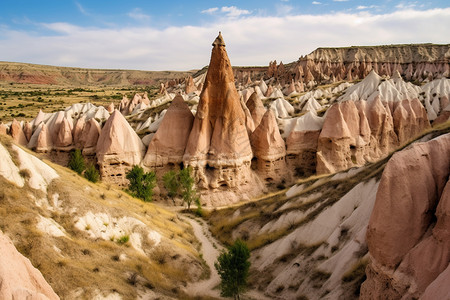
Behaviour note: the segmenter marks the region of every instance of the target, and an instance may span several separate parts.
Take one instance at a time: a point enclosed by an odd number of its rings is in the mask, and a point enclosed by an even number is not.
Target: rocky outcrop
[[[251,114],[255,127],[258,127],[263,117],[266,112],[266,109],[263,104],[261,100],[261,99],[256,92],[253,92],[247,101],[246,104]]]
[[[419,94],[417,89],[397,76],[384,82],[375,72],[371,72],[364,80],[347,89],[344,95],[339,98],[340,102],[331,106],[326,113],[323,127],[318,140],[317,157],[317,174],[330,173],[346,169],[355,166],[360,166],[386,156],[390,152],[430,127],[427,112],[421,102],[416,98]]]
[[[239,185],[245,185],[249,182],[250,162],[253,156],[245,124],[246,117],[241,105],[239,95],[235,87],[233,73],[222,36],[220,34],[214,42],[209,66],[192,129],[187,143],[184,161],[196,169],[197,179],[200,186],[213,188],[224,187],[235,187]]]
[[[187,104],[181,95],[177,95],[173,100],[164,117],[158,129],[152,139],[149,145],[144,159],[142,163],[145,166],[152,167],[170,164],[178,164],[182,162],[188,138],[192,128],[194,117]]]
[[[190,94],[198,90],[195,84],[192,76],[190,76],[186,79],[185,88],[185,92],[186,94]]]
[[[10,239],[0,231],[0,299],[37,299],[44,300],[59,299],[58,295],[54,292],[52,288],[46,281],[38,269],[35,268],[28,259],[18,252]]]
[[[316,154],[318,146],[318,140],[323,123],[323,118],[317,116],[316,112],[310,111],[296,120],[286,140],[287,152],[286,161],[291,170],[293,170],[296,176],[309,176],[315,174],[316,170],[316,160],[317,162]]]
[[[138,135],[134,131],[120,112],[115,110],[103,127],[99,136],[96,148],[96,155],[102,179],[107,182],[112,182],[120,185],[124,185],[128,182],[125,177],[126,172],[134,165],[140,164],[145,152],[145,147]]]
[[[280,134],[276,119],[272,110],[267,110],[262,119],[260,124],[250,136],[251,145],[256,159],[256,168],[261,177],[265,179],[268,182],[280,182],[288,176],[285,159],[286,153],[286,148],[285,143]]]
[[[447,295],[450,291],[448,284],[439,287],[439,282],[443,282],[444,278],[448,278],[448,269],[450,258],[450,236],[449,232],[450,224],[450,185],[449,179],[450,171],[450,134],[446,134],[428,142],[414,144],[409,148],[395,154],[388,163],[383,173],[376,197],[375,205],[369,223],[367,234],[367,241],[371,258],[370,263],[366,271],[367,279],[362,286],[361,293],[361,299],[393,299],[418,298],[426,291],[426,295]]]
[[[23,131],[21,123],[14,119],[11,124],[10,129],[10,133],[14,141],[19,144],[24,146],[27,145],[28,141]]]

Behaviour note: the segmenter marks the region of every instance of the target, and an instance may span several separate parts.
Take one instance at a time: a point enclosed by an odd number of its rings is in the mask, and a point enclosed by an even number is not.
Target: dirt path
[[[214,263],[219,255],[221,250],[223,249],[219,244],[212,236],[209,230],[207,225],[202,219],[197,219],[185,218],[193,227],[194,233],[198,240],[202,243],[201,250],[204,259],[211,270],[211,274],[210,279],[191,284],[186,288],[190,295],[198,296],[204,295],[220,298],[220,294],[219,290],[213,290],[220,282],[220,278],[214,266]],[[214,248],[213,244],[216,246]],[[201,224],[197,223],[200,222]]]

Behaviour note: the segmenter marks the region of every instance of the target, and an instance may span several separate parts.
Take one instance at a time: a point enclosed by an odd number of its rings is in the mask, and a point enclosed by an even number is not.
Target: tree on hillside
[[[173,170],[171,170],[164,174],[163,179],[164,186],[168,193],[168,196],[173,200],[178,194],[180,186],[179,181],[179,177],[177,173]]]
[[[80,174],[85,170],[85,166],[84,159],[83,157],[80,149],[76,149],[72,151],[71,150],[69,160],[68,167],[73,170],[79,174]]]
[[[197,193],[194,187],[194,179],[191,175],[192,168],[191,167],[187,167],[180,171],[179,176],[180,186],[181,190],[181,194],[183,198],[183,201],[187,204],[188,208],[188,210],[190,209],[190,205],[198,198]]]
[[[99,179],[100,176],[99,173],[94,164],[89,164],[84,174],[85,178],[94,183],[96,183]]]
[[[139,198],[147,202],[152,201],[153,190],[156,185],[156,176],[155,172],[144,172],[143,168],[135,164],[132,169],[128,173],[127,171],[126,178],[130,181],[128,189],[131,195],[137,198]]]
[[[240,294],[245,291],[247,284],[247,280],[250,266],[250,262],[248,260],[250,256],[250,251],[245,243],[239,239],[228,249],[228,252],[223,251],[219,256],[215,266],[221,279],[220,287],[221,289],[221,296],[226,297],[234,297],[234,299],[240,299]]]

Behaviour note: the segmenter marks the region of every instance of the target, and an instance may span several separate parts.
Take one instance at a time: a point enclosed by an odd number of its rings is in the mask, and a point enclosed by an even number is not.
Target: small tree
[[[76,149],[70,152],[70,157],[68,165],[69,168],[80,174],[84,171],[85,167],[84,159],[83,157],[80,149]]]
[[[84,174],[85,178],[94,183],[96,183],[99,179],[100,176],[98,171],[93,164],[89,164]]]
[[[170,172],[165,173],[162,179],[163,179],[164,186],[168,192],[168,196],[173,200],[177,195],[179,191],[179,177],[175,171],[173,170],[168,171]]]
[[[201,217],[203,214],[202,206],[201,204],[200,197],[196,196],[195,198],[195,202],[197,206],[196,213],[197,215]]]
[[[183,198],[183,200],[187,205],[189,211],[191,203],[195,200],[197,196],[196,191],[194,188],[194,180],[192,176],[191,175],[191,167],[187,167],[180,171],[179,176],[180,186],[181,190],[181,194]]]
[[[152,201],[153,190],[156,185],[156,176],[155,172],[144,172],[143,168],[135,164],[132,169],[128,173],[127,171],[126,178],[130,181],[129,186],[128,191],[129,189],[130,194],[147,202]]]
[[[247,283],[247,279],[250,266],[250,262],[248,260],[250,256],[250,252],[246,244],[242,241],[238,239],[228,250],[228,252],[223,251],[219,256],[215,266],[221,278],[220,289],[221,287],[221,296],[226,297],[234,297],[234,299],[240,299],[239,295],[246,289]]]

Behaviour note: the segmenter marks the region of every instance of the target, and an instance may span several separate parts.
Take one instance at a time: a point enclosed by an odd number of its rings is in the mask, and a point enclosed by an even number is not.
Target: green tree
[[[128,189],[131,195],[137,198],[139,198],[147,202],[152,201],[153,190],[156,185],[156,176],[155,172],[144,172],[143,168],[135,164],[132,169],[128,173],[127,171],[126,178],[130,181]]]
[[[68,167],[73,170],[79,174],[80,174],[85,170],[85,166],[84,159],[83,157],[80,149],[76,149],[72,151],[71,150],[69,160]]]
[[[85,178],[94,183],[96,183],[99,179],[100,176],[98,171],[93,164],[89,164],[84,174]]]
[[[247,284],[247,280],[250,266],[250,262],[248,260],[250,256],[250,251],[245,243],[239,239],[228,249],[228,252],[223,251],[219,256],[215,266],[221,279],[220,287],[221,289],[221,296],[226,297],[234,297],[234,299],[240,299],[240,294],[245,291]]]
[[[186,167],[180,171],[179,176],[180,186],[181,190],[181,194],[183,198],[183,200],[187,205],[189,211],[191,203],[197,198],[197,193],[194,187],[194,180],[192,176],[191,175],[192,168],[190,167]]]
[[[173,199],[178,195],[179,189],[179,177],[175,171],[171,170],[164,174],[163,179],[164,186],[168,193],[168,196]]]

